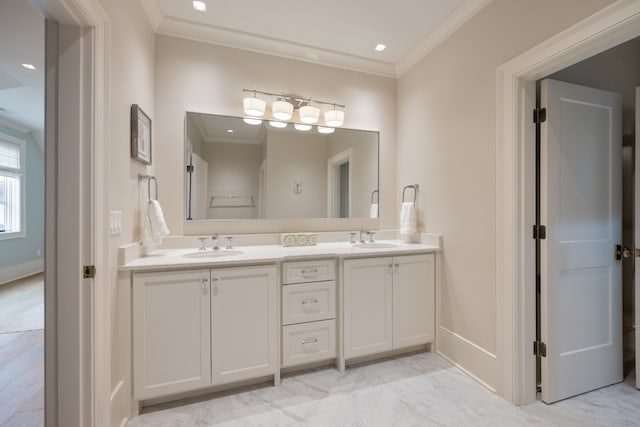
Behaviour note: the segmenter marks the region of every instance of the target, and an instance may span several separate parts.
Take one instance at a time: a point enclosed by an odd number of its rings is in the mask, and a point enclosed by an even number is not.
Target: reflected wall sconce
[[[269,97],[276,98],[271,104],[271,115],[274,121],[285,124],[286,121],[301,122],[295,124],[296,130],[307,131],[311,129],[311,125],[317,124],[317,130],[321,133],[332,133],[334,128],[344,125],[344,112],[345,106],[334,102],[327,102],[309,98],[303,98],[297,95],[279,94],[261,91],[254,89],[241,89],[245,95],[243,99],[243,110],[246,115],[245,122],[258,124],[256,118],[265,116],[267,102],[257,96]],[[331,107],[323,113],[324,123],[320,123],[321,111],[315,104],[326,105]],[[297,121],[295,117],[297,112]]]

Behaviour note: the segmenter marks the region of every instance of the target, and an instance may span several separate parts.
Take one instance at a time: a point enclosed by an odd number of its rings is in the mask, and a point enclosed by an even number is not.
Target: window
[[[24,157],[23,153],[24,143],[20,140],[0,133],[0,239],[22,237],[25,235],[24,230]]]

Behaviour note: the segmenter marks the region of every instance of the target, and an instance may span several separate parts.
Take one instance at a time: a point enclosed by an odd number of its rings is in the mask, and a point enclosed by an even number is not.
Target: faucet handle
[[[226,245],[227,243],[226,249],[230,250],[233,249],[232,242],[233,237],[229,236],[227,236],[226,239]]]
[[[212,237],[213,245],[212,249],[216,251],[220,249],[219,244],[219,237],[218,233],[215,233]]]
[[[206,245],[206,237],[199,237],[200,242],[200,246],[199,251],[203,251],[206,250],[205,243]]]
[[[356,242],[356,238],[357,232],[350,232],[350,237],[351,235],[350,242],[351,244],[355,244]]]
[[[374,240],[374,236],[376,233],[372,231],[371,231],[367,234],[369,234],[369,243],[373,243],[375,242]]]

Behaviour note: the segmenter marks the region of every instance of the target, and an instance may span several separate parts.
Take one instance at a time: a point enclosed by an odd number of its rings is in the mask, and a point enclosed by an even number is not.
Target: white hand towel
[[[370,209],[370,218],[378,218],[378,210],[379,206],[378,203],[372,203]]]
[[[413,202],[403,202],[401,207],[400,218],[400,233],[404,235],[409,235],[413,234],[417,232],[417,217],[415,203]]]
[[[166,224],[162,210],[162,209],[158,201],[152,199],[147,203],[146,210],[143,214],[143,244],[147,246],[150,245],[160,245],[162,242],[162,237],[171,234]]]

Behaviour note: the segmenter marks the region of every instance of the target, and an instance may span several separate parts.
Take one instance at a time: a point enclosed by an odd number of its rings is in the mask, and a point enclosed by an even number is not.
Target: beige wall
[[[441,352],[493,388],[498,384],[497,371],[501,356],[496,354],[496,287],[495,257],[496,209],[496,147],[496,67],[609,4],[612,0],[494,0],[398,80],[398,119],[397,186],[419,183],[419,221],[421,230],[444,234],[444,251],[439,292],[438,347]]]
[[[106,160],[110,176],[109,210],[122,211],[122,233],[110,239],[110,279],[112,303],[111,317],[112,321],[112,364],[111,368],[112,386],[114,390],[122,380],[123,385],[115,396],[112,409],[113,425],[118,425],[123,418],[129,416],[131,388],[130,375],[130,301],[129,274],[118,273],[117,247],[139,240],[139,222],[141,201],[147,198],[147,184],[138,184],[137,173],[153,173],[153,167],[146,167],[130,158],[130,106],[136,102],[153,120],[155,99],[154,90],[154,51],[155,37],[139,3],[126,0],[103,0],[102,4],[110,18],[111,28],[111,85],[110,138],[109,144],[110,158]],[[154,165],[157,155],[154,151]]]
[[[397,213],[395,179],[396,169],[396,83],[395,79],[373,76],[360,73],[171,37],[158,35],[156,39],[156,99],[154,148],[156,168],[161,191],[160,198],[172,234],[184,235],[183,171],[182,165],[184,130],[183,120],[185,111],[242,116],[242,88],[252,88],[277,93],[282,91],[346,104],[345,127],[380,131],[381,183],[380,193],[382,202],[380,224],[381,228],[395,228]],[[232,233],[282,231],[282,227],[307,227],[312,230],[341,228],[340,222],[326,221],[297,225],[290,222],[246,223],[242,221],[214,222],[201,230]]]

